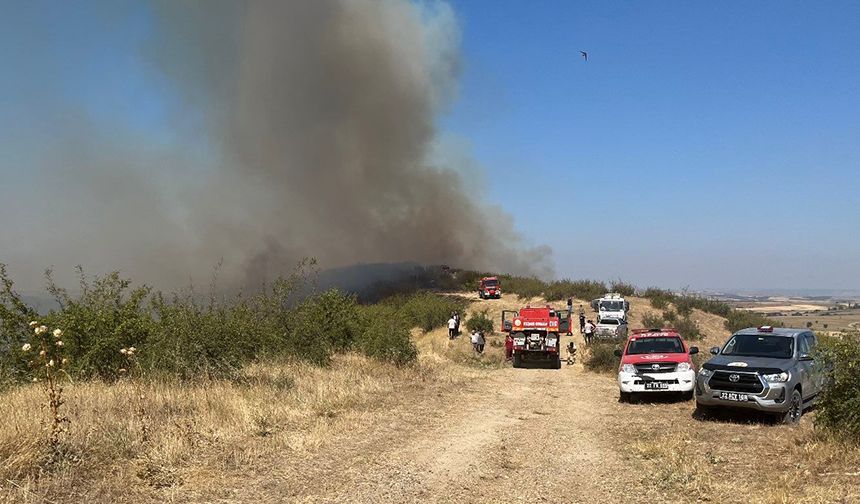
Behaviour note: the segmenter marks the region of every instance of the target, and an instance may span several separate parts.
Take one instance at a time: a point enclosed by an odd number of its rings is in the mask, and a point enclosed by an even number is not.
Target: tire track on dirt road
[[[586,373],[577,365],[560,371],[537,369],[505,369],[489,372],[482,382],[426,425],[407,436],[392,440],[384,456],[377,459],[379,463],[360,473],[336,492],[315,495],[313,500],[328,502],[487,502],[491,501],[536,502],[547,500],[567,502],[615,502],[618,498],[618,479],[624,465],[615,452],[612,441],[601,428],[604,421],[618,414],[614,381]]]

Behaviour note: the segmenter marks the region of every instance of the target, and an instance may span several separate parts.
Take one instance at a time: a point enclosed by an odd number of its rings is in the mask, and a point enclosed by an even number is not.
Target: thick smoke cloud
[[[169,98],[171,123],[181,141],[169,152],[136,144],[130,137],[115,142],[94,131],[68,149],[55,147],[65,164],[63,179],[84,181],[78,206],[76,229],[85,229],[93,216],[101,232],[82,243],[65,232],[67,252],[98,257],[96,269],[121,268],[160,286],[205,279],[214,264],[223,260],[222,282],[247,287],[287,271],[302,257],[315,256],[324,268],[371,262],[417,261],[549,276],[551,272],[548,248],[525,248],[502,210],[481,205],[481,195],[467,191],[458,167],[431,165],[430,154],[436,135],[434,120],[456,94],[459,33],[455,15],[445,3],[416,3],[405,0],[347,0],[277,1],[258,0],[251,2],[164,2],[155,5],[153,38],[141,55]],[[106,154],[93,139],[112,145]]]

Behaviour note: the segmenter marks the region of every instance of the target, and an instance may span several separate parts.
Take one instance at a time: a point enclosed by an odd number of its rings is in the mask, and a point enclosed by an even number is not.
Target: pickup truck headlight
[[[775,374],[766,374],[762,377],[769,383],[782,383],[786,382],[790,379],[790,375],[787,371]]]
[[[689,371],[692,369],[690,364],[686,362],[682,362],[677,365],[676,370],[678,372],[684,372]]]
[[[623,364],[621,368],[621,372],[632,374],[636,374],[636,370],[634,365],[630,364]]]
[[[705,368],[701,368],[699,372],[699,375],[706,378],[712,376],[713,373],[714,372]]]

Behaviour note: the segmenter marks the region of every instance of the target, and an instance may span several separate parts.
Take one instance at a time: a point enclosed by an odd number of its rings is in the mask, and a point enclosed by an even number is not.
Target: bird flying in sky
[[[582,56],[585,60],[586,62],[588,59],[588,53],[585,51],[580,51],[580,52]]]

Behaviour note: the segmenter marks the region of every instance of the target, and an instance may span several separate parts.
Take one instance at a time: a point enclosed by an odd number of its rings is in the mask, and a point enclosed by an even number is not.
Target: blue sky
[[[451,0],[462,30],[463,71],[458,96],[438,122],[440,133],[466,144],[485,173],[488,200],[502,205],[529,243],[551,245],[559,276],[630,280],[641,285],[706,288],[857,288],[860,284],[860,173],[860,4],[855,2],[523,1]],[[0,83],[0,198],[32,191],[40,176],[31,164],[69,118],[52,116],[51,102],[78,102],[81,116],[97,123],[122,122],[123,130],[156,146],[173,138],[165,91],[153,77],[142,49],[150,31],[149,7],[140,3],[28,3],[25,9],[6,1],[0,28],[0,58],[10,72]],[[5,206],[9,236],[19,236],[31,225],[20,206]],[[588,51],[589,61],[583,61],[578,51]]]
[[[440,123],[444,129],[469,139],[476,159],[488,170],[490,198],[503,202],[531,241],[551,240],[560,276],[630,279],[641,284],[704,287],[857,287],[860,274],[857,257],[860,246],[860,86],[860,4],[849,2],[538,2],[454,0],[462,25],[465,64],[459,99]],[[587,63],[580,58],[580,49],[590,53]]]

